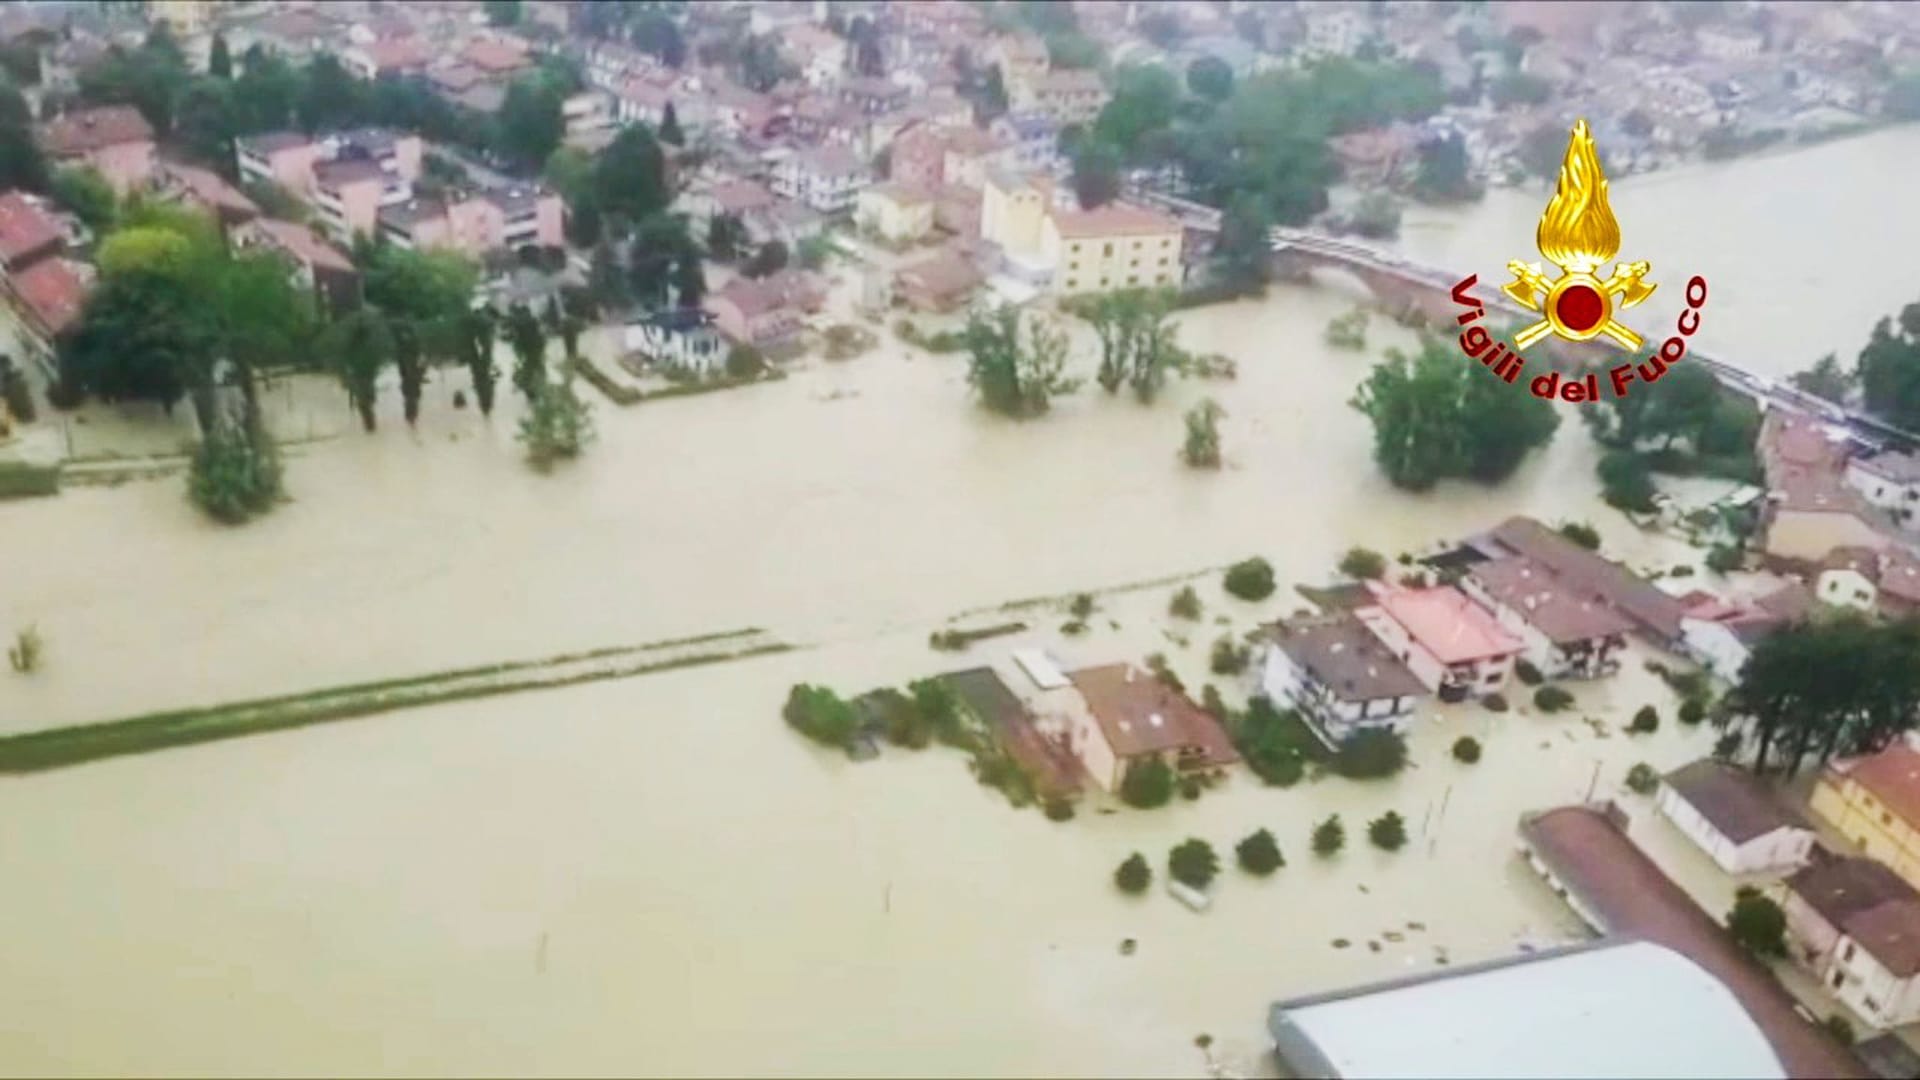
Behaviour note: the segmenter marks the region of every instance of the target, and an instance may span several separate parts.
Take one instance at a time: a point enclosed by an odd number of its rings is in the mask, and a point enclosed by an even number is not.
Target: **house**
[[[941,181],[976,188],[983,187],[988,169],[1010,162],[1012,157],[1007,148],[997,137],[976,127],[969,125],[947,127]]]
[[[1274,626],[1259,667],[1259,687],[1272,701],[1289,703],[1307,717],[1328,744],[1337,744],[1364,727],[1402,728],[1410,717],[1417,701],[1426,694],[1426,687],[1352,612],[1284,620]]]
[[[727,215],[745,222],[752,215],[772,208],[778,200],[774,193],[756,181],[730,177],[712,181],[698,181],[677,199],[676,207],[687,214],[690,225],[704,234],[716,216]]]
[[[1639,633],[1665,648],[1679,644],[1684,609],[1679,600],[1622,567],[1577,544],[1532,518],[1516,516],[1495,527],[1488,539],[1497,553],[1525,556],[1557,577],[1562,586],[1572,594],[1596,597],[1633,622]]]
[[[934,223],[938,228],[957,237],[970,239],[979,236],[982,208],[982,194],[980,190],[956,185],[943,185],[935,191]]]
[[[1019,110],[1041,113],[1063,127],[1070,124],[1089,125],[1096,119],[1111,97],[1097,72],[1084,69],[1060,69],[1051,71],[1025,84],[1008,83],[1012,104]]]
[[[333,236],[344,241],[357,234],[372,234],[378,227],[381,207],[404,204],[410,196],[410,187],[392,178],[374,162],[362,158],[340,161],[324,161],[314,167],[313,199],[319,219]]]
[[[1728,604],[1703,595],[1701,603],[1687,609],[1682,621],[1682,651],[1720,678],[1728,682],[1737,682],[1753,648],[1758,642],[1779,629],[1805,617],[1813,603],[1812,593],[1797,581],[1790,581],[1779,589],[1748,604]]]
[[[741,276],[734,279],[705,297],[701,306],[714,317],[714,327],[732,343],[749,346],[764,352],[785,351],[798,345],[804,326],[804,314],[798,305],[789,301],[782,291],[763,280],[754,280]]]
[[[1091,210],[1068,210],[1050,207],[1041,222],[1041,256],[1052,268],[1052,285],[1056,292],[1066,295],[1140,287],[1177,288],[1183,279],[1183,228],[1178,221],[1155,210],[1123,202],[1112,202]]]
[[[1595,678],[1619,670],[1618,654],[1634,624],[1608,604],[1603,596],[1583,592],[1528,556],[1517,556],[1475,564],[1460,581],[1460,589],[1492,612],[1501,625],[1526,644],[1526,658],[1547,678]]]
[[[1155,758],[1182,772],[1201,771],[1222,767],[1240,759],[1215,719],[1158,678],[1126,662],[1075,671],[1068,676],[1087,706],[1071,730],[1068,742],[1074,754],[1103,791],[1116,792],[1130,767]]]
[[[318,237],[308,225],[266,217],[260,217],[237,227],[233,234],[235,246],[243,249],[256,247],[275,252],[288,261],[300,283],[313,291],[327,310],[335,314],[346,313],[359,305],[361,277],[348,256]]]
[[[866,166],[855,154],[841,146],[825,146],[798,152],[781,161],[774,169],[773,188],[779,194],[797,200],[822,213],[834,213],[852,208],[859,190],[869,182]]]
[[[710,377],[724,372],[727,349],[715,325],[715,317],[707,311],[684,308],[650,313],[626,325],[624,338],[626,350],[644,355],[652,362],[672,370]]]
[[[897,182],[865,188],[858,195],[855,213],[856,227],[891,243],[904,243],[919,240],[932,232],[934,224],[934,199],[930,189]]]
[[[155,171],[155,142],[153,129],[135,107],[118,105],[72,111],[40,125],[37,138],[44,154],[55,164],[70,166],[87,165],[97,170],[120,197],[147,186]]]
[[[882,78],[860,76],[846,79],[842,82],[839,91],[842,100],[864,115],[877,116],[898,110],[908,103],[912,92],[907,87]]]
[[[1891,546],[1881,549],[1865,547],[1844,546],[1834,548],[1818,563],[1815,592],[1819,600],[1831,606],[1897,617],[1920,610],[1920,563],[1909,551]]]
[[[262,211],[252,200],[212,170],[163,159],[158,167],[161,191],[170,197],[200,206],[216,218],[225,230],[260,216]]]
[[[1357,609],[1356,616],[1409,668],[1423,686],[1451,703],[1503,690],[1516,658],[1526,649],[1524,643],[1501,627],[1491,614],[1452,587],[1409,588],[1369,585],[1375,604]]]
[[[1771,568],[1794,572],[1808,573],[1836,547],[1852,547],[1883,548],[1892,525],[1843,479],[1848,453],[1844,434],[1829,429],[1815,418],[1771,409],[1764,418],[1757,446],[1768,486],[1768,501],[1761,515],[1759,548]]]
[[[1810,813],[1852,841],[1858,851],[1887,865],[1909,882],[1920,886],[1920,750],[1915,747],[1920,736],[1910,733],[1875,753],[1831,762],[1823,770],[1810,795],[1808,805]]]
[[[1019,171],[1051,170],[1060,161],[1059,144],[1060,125],[1047,115],[1039,113],[1007,113],[995,119],[989,127],[990,133],[1010,148],[1010,167]]]
[[[1050,273],[1042,263],[1043,223],[1051,212],[1054,188],[1051,179],[1043,175],[1015,173],[1009,170],[991,170],[982,189],[978,229],[982,239],[997,246],[1008,259],[1031,265],[1038,274]]]
[[[39,198],[17,190],[12,190],[0,195],[0,269],[11,274],[43,259],[61,254],[64,248],[64,234],[49,209]]]
[[[1868,1077],[1867,1069],[1845,1047],[1808,1019],[1795,998],[1784,989],[1777,978],[1736,943],[1713,914],[1707,913],[1628,838],[1616,809],[1571,804],[1525,816],[1520,825],[1520,849],[1530,868],[1596,932],[1614,938],[1637,938],[1679,953],[1722,983],[1764,1035],[1788,1077],[1807,1078]],[[1677,1071],[1657,1062],[1648,1075],[1665,1077]],[[1652,982],[1637,982],[1633,992],[1650,992]],[[1744,1075],[1745,1068],[1732,1068],[1726,1075]],[[1412,1066],[1407,1075],[1432,1071]],[[1566,1075],[1585,1075],[1587,1070],[1575,1069]],[[1534,1075],[1523,1069],[1508,1075]]]
[[[941,675],[939,680],[952,690],[954,703],[994,739],[1032,781],[1035,791],[1042,799],[1070,798],[1079,794],[1082,785],[1078,764],[1065,745],[1042,734],[1035,716],[992,667],[983,667]]]
[[[1048,70],[1050,59],[1046,44],[1038,37],[1025,34],[996,36],[990,43],[984,59],[986,66],[997,66],[1001,72],[1004,85],[1009,88],[1028,84],[1044,75]]]
[[[1876,1027],[1893,1027],[1920,1020],[1920,892],[1895,872],[1871,858],[1855,856],[1822,857],[1785,880],[1783,901],[1788,935],[1796,955],[1821,981],[1824,988],[1864,1021]]]
[[[1665,775],[1655,802],[1659,812],[1730,875],[1789,869],[1806,863],[1816,838],[1810,824],[1778,799],[1763,780],[1739,766],[1704,757]]]
[[[590,136],[613,126],[616,116],[616,102],[612,95],[596,90],[586,90],[566,97],[562,104],[562,115],[566,137],[575,139]]]
[[[75,325],[92,282],[86,268],[65,258],[66,239],[62,228],[49,205],[37,197],[16,190],[0,194],[0,272],[8,304],[14,312],[18,343],[50,373],[54,371],[57,339]]]
[[[931,189],[943,182],[947,141],[945,129],[939,125],[916,123],[905,128],[888,145],[888,176],[893,183]]]
[[[1852,458],[1845,464],[1844,477],[1846,483],[1861,494],[1873,505],[1885,511],[1897,521],[1910,522],[1916,509],[1920,507],[1920,457],[1899,451],[1887,451],[1876,455]]]
[[[497,36],[474,39],[459,54],[459,59],[489,77],[497,79],[509,79],[518,72],[533,66],[533,62],[525,50],[512,41]]]
[[[434,57],[432,50],[419,38],[408,36],[373,41],[348,47],[340,52],[340,63],[360,79],[373,80],[381,77],[420,73],[426,69]]]
[[[985,279],[969,259],[959,252],[949,248],[937,254],[896,271],[894,282],[894,294],[915,310],[923,312],[950,312],[961,307]]]
[[[786,29],[779,35],[778,44],[783,54],[798,68],[809,85],[819,87],[832,83],[844,72],[848,59],[848,46],[845,40],[823,27],[812,24],[803,24]]]
[[[1269,1011],[1269,1033],[1284,1077],[1717,1077],[1784,1078],[1788,1075],[1764,1033],[1725,984],[1684,955],[1652,942],[1603,939],[1404,976],[1377,983],[1275,1003]]]
[[[626,79],[619,85],[615,95],[615,114],[620,122],[628,124],[639,123],[657,129],[663,122],[667,108],[673,103],[674,89],[671,83],[647,76],[635,76]],[[676,108],[676,121],[683,123]]]
[[[243,180],[272,183],[299,197],[305,197],[310,190],[313,166],[320,160],[321,148],[306,136],[291,132],[274,132],[241,137],[235,140],[236,160],[239,174]]]

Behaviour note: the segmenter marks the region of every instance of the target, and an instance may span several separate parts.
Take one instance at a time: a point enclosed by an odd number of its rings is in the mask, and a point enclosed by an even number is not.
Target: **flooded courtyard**
[[[798,680],[853,691],[983,662],[1004,640],[956,657],[927,649],[927,631],[956,612],[1201,570],[1258,553],[1273,561],[1284,591],[1262,607],[1225,600],[1210,573],[1200,591],[1241,630],[1296,606],[1285,590],[1324,579],[1351,544],[1398,554],[1520,514],[1595,522],[1612,554],[1646,567],[1700,556],[1638,533],[1597,501],[1593,449],[1571,406],[1553,443],[1499,489],[1449,484],[1423,497],[1394,492],[1371,465],[1369,428],[1345,402],[1381,348],[1413,340],[1376,317],[1365,354],[1328,349],[1321,332],[1353,299],[1335,281],[1182,315],[1182,344],[1238,360],[1237,381],[1178,383],[1152,407],[1085,389],[1038,422],[1004,422],[968,405],[963,360],[882,347],[848,363],[815,362],[781,383],[624,409],[596,400],[600,440],[580,463],[540,477],[522,464],[510,405],[490,421],[446,407],[451,384],[433,385],[417,433],[385,402],[380,433],[314,441],[289,458],[290,505],[238,531],[207,525],[182,498],[178,478],[0,506],[0,562],[19,568],[0,594],[0,627],[37,623],[50,648],[44,673],[0,681],[0,732],[746,626],[766,627],[801,649],[747,662],[410,712],[0,782],[0,952],[0,1070],[15,1073],[207,1072],[1196,1074],[1200,1032],[1234,1070],[1260,1071],[1267,1001],[1340,984],[1495,955],[1576,932],[1577,924],[1511,856],[1520,812],[1613,789],[1636,760],[1669,769],[1702,751],[1711,737],[1672,724],[1672,694],[1638,666],[1577,692],[1580,712],[1613,722],[1610,739],[1577,720],[1459,709],[1418,723],[1410,773],[1377,785],[1329,778],[1281,792],[1241,775],[1195,803],[1052,823],[973,784],[959,758],[934,750],[856,766],[807,746],[779,724],[779,703]],[[1831,349],[1850,359],[1876,318],[1916,299],[1903,257],[1920,242],[1920,219],[1882,220],[1920,146],[1920,131],[1902,129],[1801,151],[1616,184],[1624,256],[1650,259],[1666,288],[1645,306],[1647,330],[1670,324],[1684,274],[1705,274],[1715,290],[1702,345],[1725,359],[1784,376]],[[1110,887],[1111,868],[1135,849],[1161,868],[1169,845],[1199,835],[1222,851],[1261,825],[1275,831],[1289,865],[1265,882],[1225,869],[1213,911],[1197,917],[1158,892],[1127,901]],[[1508,258],[1530,258],[1539,192],[1498,192],[1461,214],[1409,213],[1404,249],[1488,280]],[[1167,587],[1107,596],[1091,636],[1058,645],[1043,615],[1034,634],[1078,664],[1167,652],[1198,687],[1211,622],[1184,649],[1165,639]],[[1179,464],[1180,412],[1206,394],[1225,405],[1225,470],[1202,475]],[[1392,856],[1364,844],[1364,822],[1390,808],[1407,815],[1412,843]],[[1347,819],[1349,850],[1328,862],[1308,854],[1307,831],[1332,811]],[[1634,741],[1616,729],[1651,701],[1668,724]],[[1444,750],[1461,733],[1488,742],[1479,766],[1456,765]]]

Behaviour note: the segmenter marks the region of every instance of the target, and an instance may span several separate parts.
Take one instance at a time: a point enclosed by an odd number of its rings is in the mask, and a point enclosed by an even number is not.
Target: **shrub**
[[[230,425],[216,424],[195,450],[188,473],[188,494],[191,501],[215,520],[234,525],[272,508],[282,492],[279,459],[270,440],[263,435],[255,437]]]
[[[1119,792],[1122,801],[1135,808],[1150,809],[1162,806],[1171,800],[1175,785],[1175,776],[1171,767],[1158,758],[1150,758],[1129,766],[1122,780]]]
[[[1360,547],[1355,547],[1348,550],[1340,561],[1338,568],[1341,573],[1357,580],[1377,580],[1384,576],[1386,569],[1386,562],[1383,556],[1376,552]]]
[[[36,627],[29,626],[17,632],[15,642],[9,649],[9,658],[12,669],[17,673],[28,674],[38,669],[44,653],[44,642]]]
[[[1637,794],[1650,794],[1657,788],[1660,781],[1658,773],[1649,764],[1642,762],[1631,767],[1626,776],[1625,782],[1627,787]]]
[[[1712,752],[1712,756],[1721,760],[1730,760],[1740,751],[1743,741],[1742,734],[1737,731],[1728,731],[1717,739]]]
[[[1123,892],[1132,895],[1137,895],[1145,891],[1151,883],[1152,873],[1149,862],[1139,852],[1132,854],[1117,867],[1114,874],[1115,885]]]
[[[1203,686],[1201,698],[1202,709],[1224,724],[1230,720],[1230,711],[1216,687],[1209,683]]]
[[[1149,671],[1164,684],[1177,692],[1184,693],[1184,683],[1170,667],[1165,654],[1156,652],[1148,656],[1146,662]]]
[[[828,688],[799,684],[792,687],[783,715],[787,723],[808,738],[821,744],[845,749],[851,745],[858,726],[858,717],[853,707]]]
[[[767,362],[764,355],[756,348],[750,345],[736,344],[730,348],[725,359],[725,371],[729,377],[737,379],[746,379],[758,377],[767,370]]]
[[[1527,659],[1517,659],[1515,665],[1515,675],[1525,686],[1539,686],[1544,680],[1544,676],[1537,666]]]
[[[1226,571],[1223,584],[1227,592],[1234,596],[1247,601],[1260,601],[1271,595],[1275,589],[1274,570],[1264,558],[1254,557],[1235,564]]]
[[[1628,732],[1635,734],[1649,734],[1657,731],[1659,724],[1659,719],[1657,711],[1652,705],[1645,705],[1636,712],[1629,725]]]
[[[1677,713],[1678,721],[1689,726],[1697,725],[1705,718],[1707,710],[1707,703],[1700,697],[1688,697],[1682,701]]]
[[[1844,1015],[1837,1012],[1829,1015],[1822,1023],[1822,1028],[1844,1046],[1852,1046],[1858,1037],[1852,1022]]]
[[[9,358],[0,355],[0,400],[13,417],[22,422],[31,422],[36,419],[37,412],[33,396],[25,375]]]
[[[1786,927],[1785,915],[1780,906],[1751,885],[1742,885],[1737,889],[1734,905],[1725,917],[1726,924],[1735,942],[1757,956],[1778,958],[1787,956],[1784,934]]]
[[[1324,857],[1329,857],[1343,849],[1345,838],[1344,826],[1338,814],[1334,814],[1316,825],[1312,834],[1311,846],[1315,854]]]
[[[1095,610],[1095,602],[1093,596],[1087,593],[1082,593],[1075,596],[1071,602],[1069,610],[1076,619],[1086,620]]]
[[[1202,603],[1193,587],[1189,585],[1184,587],[1173,596],[1169,606],[1169,611],[1172,616],[1195,621],[1201,617],[1203,608]]]
[[[1718,574],[1724,575],[1741,568],[1744,562],[1744,552],[1737,546],[1721,544],[1712,548],[1706,558],[1705,562],[1708,569]]]
[[[959,630],[949,629],[932,632],[928,641],[932,648],[943,651],[957,651],[965,649],[968,643],[966,635]]]
[[[1173,879],[1196,889],[1205,889],[1217,874],[1220,861],[1211,845],[1200,839],[1190,838],[1170,850],[1168,872]]]
[[[1694,576],[1695,572],[1695,568],[1689,564],[1683,564],[1674,566],[1669,573],[1670,577],[1678,578]]]
[[[1237,861],[1242,869],[1258,876],[1267,876],[1284,865],[1284,859],[1273,835],[1269,830],[1262,828],[1243,839],[1235,846]]]
[[[1407,761],[1407,749],[1404,736],[1389,728],[1363,728],[1340,743],[1334,761],[1335,769],[1343,776],[1356,779],[1372,779],[1390,777],[1403,769]]]
[[[1535,707],[1546,713],[1555,713],[1572,705],[1574,700],[1572,695],[1561,687],[1548,685],[1540,687],[1532,698]]]
[[[1182,797],[1189,801],[1197,800],[1202,792],[1202,787],[1200,782],[1197,778],[1189,776],[1181,779],[1179,783],[1179,790]]]
[[[868,696],[880,718],[883,736],[892,745],[910,749],[923,749],[931,743],[933,735],[931,723],[922,713],[914,699],[899,690],[889,687],[874,692]]]
[[[1086,633],[1089,628],[1087,623],[1078,619],[1073,619],[1062,624],[1060,628],[1061,633],[1068,636],[1076,636]]]
[[[1510,704],[1507,698],[1502,694],[1495,692],[1484,695],[1481,700],[1482,706],[1492,713],[1503,713],[1509,710]]]
[[[1210,661],[1210,670],[1216,675],[1236,675],[1245,671],[1250,661],[1251,651],[1249,647],[1238,643],[1230,636],[1223,636],[1213,643]]]
[[[527,447],[529,461],[537,468],[546,468],[558,461],[577,457],[595,435],[589,405],[577,395],[569,381],[543,388],[532,397],[529,410],[520,421],[519,438]]]
[[[1597,551],[1601,544],[1600,536],[1591,525],[1579,522],[1565,522],[1558,528],[1561,535],[1576,544],[1589,550]]]
[[[1075,807],[1071,800],[1057,796],[1047,798],[1043,805],[1043,812],[1050,821],[1063,822],[1071,820],[1075,815]]]
[[[1235,744],[1249,768],[1267,783],[1284,787],[1297,783],[1304,776],[1306,756],[1320,751],[1320,745],[1308,731],[1296,713],[1280,711],[1266,695],[1256,695],[1249,701],[1247,711],[1232,728]]]
[[[1452,755],[1457,761],[1467,764],[1477,763],[1482,757],[1482,746],[1477,740],[1470,736],[1462,736],[1454,742],[1452,749]]]
[[[1389,811],[1369,823],[1368,830],[1369,839],[1375,846],[1387,851],[1396,851],[1405,845],[1407,837],[1404,818],[1395,811]]]

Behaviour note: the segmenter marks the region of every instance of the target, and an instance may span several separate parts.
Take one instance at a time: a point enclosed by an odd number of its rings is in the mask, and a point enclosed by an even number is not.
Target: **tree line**
[[[1878,622],[1849,614],[1824,620],[1804,622],[1783,629],[1761,640],[1720,708],[1717,722],[1729,729],[1718,750],[1727,756],[1746,748],[1755,772],[1780,771],[1791,777],[1809,762],[1820,766],[1836,756],[1876,751],[1920,723],[1920,619]]]
[[[1865,409],[1906,430],[1920,430],[1920,302],[1905,305],[1896,316],[1879,319],[1851,369],[1830,352],[1807,370],[1794,375],[1791,381],[1800,389],[1842,405],[1858,401]]]

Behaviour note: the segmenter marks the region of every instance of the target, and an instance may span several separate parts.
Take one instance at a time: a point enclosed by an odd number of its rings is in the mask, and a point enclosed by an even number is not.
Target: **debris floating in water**
[[[1337,949],[1344,949],[1350,946],[1351,942],[1345,938],[1335,938],[1332,942],[1332,946]]]
[[[1126,938],[1121,941],[1119,948],[1120,954],[1124,956],[1130,956],[1135,953],[1137,946],[1136,940],[1132,938]]]

